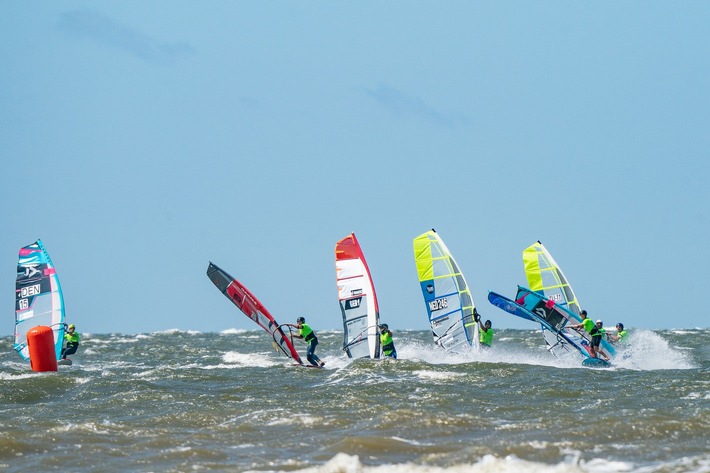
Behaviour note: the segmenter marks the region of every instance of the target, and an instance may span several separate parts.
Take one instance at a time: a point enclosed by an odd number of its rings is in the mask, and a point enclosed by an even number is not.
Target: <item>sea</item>
[[[434,345],[430,331],[393,331],[399,360],[348,359],[342,350],[342,331],[320,331],[317,354],[327,363],[324,369],[302,368],[275,350],[268,332],[235,330],[218,333],[173,330],[139,334],[84,334],[72,366],[60,366],[58,372],[36,373],[13,351],[11,336],[0,337],[0,472],[264,472],[367,473],[710,472],[710,329],[666,330],[632,329],[628,345],[608,369],[582,368],[579,356],[556,359],[545,349],[539,330],[497,329],[492,349],[451,355]]]

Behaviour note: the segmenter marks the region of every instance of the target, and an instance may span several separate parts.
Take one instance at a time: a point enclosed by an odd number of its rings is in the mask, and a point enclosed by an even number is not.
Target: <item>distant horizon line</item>
[[[220,334],[231,332],[254,332],[258,333],[266,331],[260,328],[252,328],[248,329],[242,328],[230,328],[217,331],[204,331],[196,329],[190,329],[171,328],[151,331],[137,332],[120,332],[116,331],[108,332],[104,332],[78,331],[83,335],[112,335],[116,334],[121,335],[146,335],[157,334],[180,333],[211,334],[209,333]],[[695,331],[710,330],[710,327],[697,327],[689,328],[685,327],[665,328],[649,328],[629,327],[628,330],[670,331]],[[541,329],[535,328],[498,328],[499,331],[538,331]],[[401,329],[393,329],[392,332],[430,332],[430,329],[416,329],[405,328]],[[343,333],[343,329],[318,329],[317,332],[322,333]],[[15,334],[3,334],[0,338],[8,338],[12,340]]]

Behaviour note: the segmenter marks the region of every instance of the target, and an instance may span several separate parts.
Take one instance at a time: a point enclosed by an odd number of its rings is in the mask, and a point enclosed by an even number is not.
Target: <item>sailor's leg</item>
[[[315,354],[316,343],[310,342],[309,343],[307,349],[307,359],[312,365],[316,366],[320,366],[319,359]]]

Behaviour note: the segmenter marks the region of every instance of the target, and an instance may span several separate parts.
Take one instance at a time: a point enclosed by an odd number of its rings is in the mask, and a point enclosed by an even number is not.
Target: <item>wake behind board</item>
[[[585,358],[582,363],[582,366],[588,367],[601,368],[606,368],[611,367],[610,362],[599,358]]]
[[[67,358],[68,359],[61,359],[57,361],[58,366],[59,365],[63,365],[70,366],[73,364],[72,360]]]

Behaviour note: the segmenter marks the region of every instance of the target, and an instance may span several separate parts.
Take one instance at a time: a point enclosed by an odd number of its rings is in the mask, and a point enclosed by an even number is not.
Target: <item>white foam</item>
[[[230,351],[225,353],[222,358],[225,363],[232,365],[264,368],[269,367],[276,366],[280,364],[269,358],[268,354],[262,353],[242,353]]]
[[[580,466],[575,459],[567,459],[557,464],[548,464],[523,460],[513,456],[502,458],[486,455],[477,462],[472,464],[461,464],[443,467],[408,463],[400,464],[388,464],[373,466],[366,466],[361,463],[358,456],[339,453],[324,465],[295,470],[300,473],[601,473],[630,471],[634,466],[621,462],[612,462],[601,459],[596,459]],[[270,473],[279,473],[286,470],[271,470]],[[254,470],[246,473],[256,473]],[[266,473],[261,469],[259,473]],[[290,467],[288,471],[294,471]]]
[[[219,331],[220,335],[226,335],[243,334],[248,332],[247,330],[243,329],[229,328],[231,329],[227,329],[220,332]]]
[[[548,352],[541,337],[538,347],[526,347],[518,345],[513,337],[497,339],[491,349],[471,350],[458,354],[447,352],[439,347],[418,341],[400,341],[397,345],[399,359],[408,359],[426,362],[433,365],[452,364],[461,364],[475,362],[534,365],[574,369],[581,368],[582,357],[574,351],[567,356],[557,358]],[[691,360],[693,350],[671,345],[660,335],[650,330],[638,329],[631,332],[625,345],[617,351],[617,355],[612,361],[612,369],[621,368],[639,370],[685,369],[697,368]],[[534,336],[540,336],[537,331]]]
[[[168,329],[160,331],[151,332],[151,335],[158,335],[169,334],[167,335],[173,334],[180,333],[183,331],[177,328],[171,328],[173,329]]]
[[[420,370],[418,371],[414,371],[413,374],[417,375],[419,378],[437,380],[450,379],[463,376],[465,375],[462,373],[442,372],[426,370]]]
[[[612,363],[618,367],[637,370],[690,369],[696,368],[689,359],[689,353],[670,346],[669,342],[658,334],[649,330],[639,329],[631,332],[626,343],[619,350]]]
[[[0,380],[7,381],[11,381],[31,378],[37,375],[38,374],[34,372],[30,372],[21,374],[12,374],[0,372]]]

